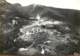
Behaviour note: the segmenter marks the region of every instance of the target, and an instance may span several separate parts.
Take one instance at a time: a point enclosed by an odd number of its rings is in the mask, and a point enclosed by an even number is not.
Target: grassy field
[[[7,54],[0,54],[0,56],[17,56],[19,55],[15,55]],[[64,55],[67,56],[80,56],[80,54],[76,53],[72,54],[74,55]],[[36,56],[37,56],[37,55],[36,54]],[[41,54],[41,56],[42,56],[42,55]]]
[[[0,54],[0,56],[19,56],[21,55],[9,54]]]

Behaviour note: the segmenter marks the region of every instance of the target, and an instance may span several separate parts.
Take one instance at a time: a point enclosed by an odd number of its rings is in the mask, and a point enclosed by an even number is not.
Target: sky
[[[15,3],[19,3],[23,6],[27,6],[31,4],[39,4],[53,7],[63,8],[76,9],[80,10],[80,0],[5,0],[8,2],[14,4]]]

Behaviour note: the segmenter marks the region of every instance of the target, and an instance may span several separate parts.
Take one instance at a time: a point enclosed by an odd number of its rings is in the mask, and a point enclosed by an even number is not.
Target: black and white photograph
[[[80,0],[0,0],[0,56],[80,56]]]

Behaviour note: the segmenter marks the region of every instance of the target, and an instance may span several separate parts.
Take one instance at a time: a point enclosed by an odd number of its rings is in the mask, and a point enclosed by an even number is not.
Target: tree
[[[4,0],[0,0],[0,53],[3,51],[4,47],[4,37],[2,29],[3,31],[3,23],[4,19],[3,18],[5,17],[4,13],[5,15],[5,11],[7,7],[9,4],[10,3],[8,3]]]

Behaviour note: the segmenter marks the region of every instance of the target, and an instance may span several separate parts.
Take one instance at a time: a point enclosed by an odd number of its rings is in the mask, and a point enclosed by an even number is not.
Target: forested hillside
[[[5,11],[7,7],[9,4],[10,3],[8,3],[4,0],[0,0],[0,54],[4,48],[4,46],[3,48],[4,44],[3,39],[4,39],[2,29],[3,31],[3,23],[4,19],[3,18],[5,17],[4,13],[5,15]]]

